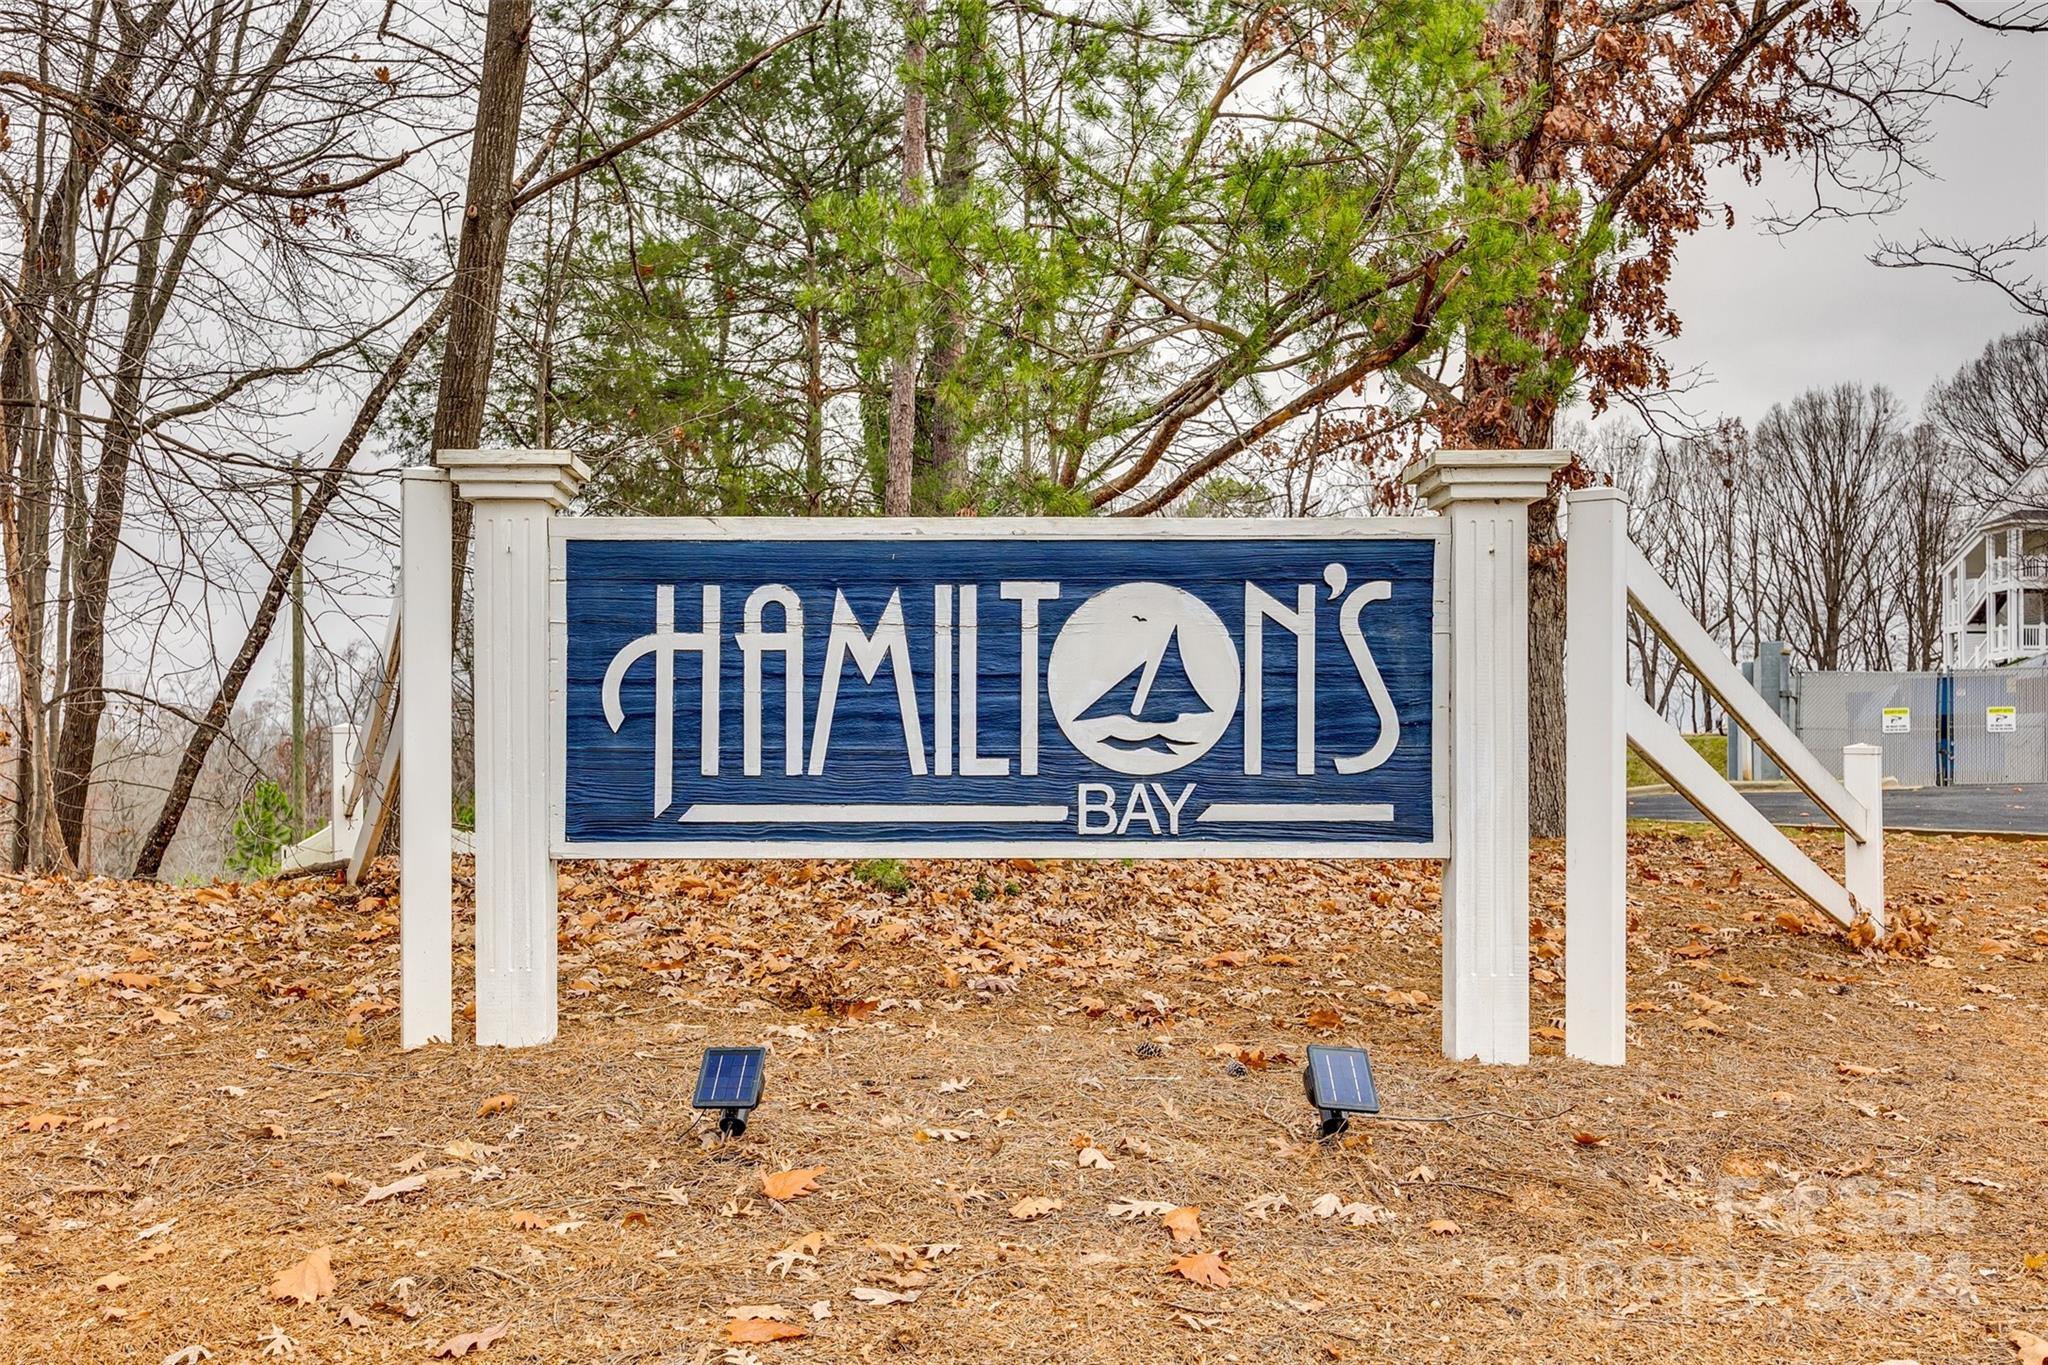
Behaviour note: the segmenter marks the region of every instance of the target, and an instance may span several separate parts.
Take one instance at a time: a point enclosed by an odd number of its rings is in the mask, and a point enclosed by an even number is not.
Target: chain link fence
[[[1951,672],[1806,672],[1798,674],[1792,715],[1796,732],[1812,754],[1839,777],[1844,745],[1869,742],[1883,747],[1885,774],[1908,786],[1936,785],[1939,779],[1944,731],[1952,744],[1953,761],[1949,781],[1959,784],[2048,783],[2048,668],[2010,668]]]
[[[1795,710],[1796,731],[1809,751],[1840,778],[1843,747],[1856,742],[1882,746],[1884,774],[1912,787],[1936,783],[1939,674],[1932,672],[1805,672],[1797,675]]]
[[[1954,783],[1963,784],[2048,783],[2048,668],[2011,668],[1954,673],[1953,731],[1954,737]]]

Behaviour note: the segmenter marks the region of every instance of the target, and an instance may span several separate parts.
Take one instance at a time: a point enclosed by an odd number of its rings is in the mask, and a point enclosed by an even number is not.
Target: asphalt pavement
[[[1891,830],[2048,836],[2048,784],[1898,788],[1884,792],[1884,825]],[[1795,790],[1751,791],[1744,793],[1760,812],[1775,824],[1831,826],[1831,822],[1807,796]],[[1674,792],[1631,796],[1627,805],[1630,818],[1695,822],[1704,818],[1685,797]]]

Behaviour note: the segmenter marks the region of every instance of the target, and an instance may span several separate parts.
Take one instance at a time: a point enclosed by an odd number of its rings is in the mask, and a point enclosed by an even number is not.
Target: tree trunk
[[[1562,837],[1565,823],[1566,707],[1564,676],[1567,565],[1564,544],[1558,535],[1559,491],[1555,484],[1545,497],[1530,507],[1529,714],[1530,831],[1534,837]]]
[[[891,366],[887,451],[884,491],[884,512],[892,517],[909,515],[912,505],[913,458],[916,430],[917,347],[914,325],[911,337],[900,339]],[[926,98],[922,83],[926,49],[923,30],[927,14],[926,0],[910,0],[907,6],[903,130],[901,142],[901,202],[907,211],[922,204],[926,155]],[[898,262],[897,271],[907,302],[914,296],[918,280],[916,271],[907,254]]]
[[[489,0],[477,108],[455,273],[448,292],[447,332],[431,439],[432,451],[476,448],[482,439],[503,286],[515,212],[513,187],[534,17],[533,0]],[[458,621],[472,511],[467,503],[458,500],[453,510],[454,614]]]
[[[958,261],[950,271],[951,289],[938,304],[925,371],[927,385],[929,498],[942,511],[966,484],[966,433],[969,402],[963,396],[966,386],[960,373],[965,358],[968,323],[967,295],[972,274]],[[973,87],[985,44],[984,24],[969,12],[959,14],[944,101],[944,141],[933,199],[940,207],[957,207],[967,200],[978,160],[981,132]]]
[[[107,606],[113,568],[119,549],[129,467],[139,435],[141,391],[153,324],[158,265],[179,164],[172,161],[159,172],[137,247],[138,255],[124,334],[74,604],[72,651],[68,669],[69,688],[53,766],[55,814],[72,859],[79,861],[99,723],[106,702],[102,690]]]
[[[90,101],[73,116],[63,168],[41,200],[42,215],[24,252],[0,349],[0,404],[4,404],[5,463],[0,474],[10,485],[8,502],[14,504],[13,487],[23,489],[22,502],[8,508],[10,611],[9,635],[15,651],[21,697],[21,771],[28,785],[17,788],[17,824],[13,841],[16,865],[49,864],[53,850],[32,850],[39,822],[33,813],[36,803],[53,800],[41,692],[44,662],[41,614],[47,587],[47,531],[38,552],[32,522],[47,524],[47,491],[33,470],[40,453],[41,395],[37,372],[49,310],[72,260],[74,238],[84,197],[110,139],[101,121],[107,111],[126,108],[144,51],[170,15],[171,0],[158,0],[149,11],[121,29],[123,44],[92,88]]]

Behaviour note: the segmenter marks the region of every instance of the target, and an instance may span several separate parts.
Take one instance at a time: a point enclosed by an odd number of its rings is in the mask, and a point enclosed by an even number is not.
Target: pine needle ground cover
[[[1601,1071],[1562,1057],[1562,849],[1536,852],[1534,1064],[1522,1070],[1448,1064],[1439,1055],[1438,889],[1433,864],[904,863],[901,878],[855,877],[853,864],[601,863],[563,869],[561,1041],[536,1051],[397,1050],[395,868],[353,892],[322,881],[179,889],[109,881],[0,883],[0,1360],[37,1362],[360,1361],[792,1362],[1525,1361],[2041,1361],[2048,1350],[2048,844],[1895,836],[1889,862],[1893,906],[1933,932],[1913,957],[1856,950],[1723,840],[1652,828],[1632,837],[1631,1066]],[[1389,1120],[1357,1123],[1342,1145],[1317,1145],[1298,1073],[1310,1041],[1370,1046]],[[744,1139],[722,1144],[688,1104],[699,1051],[714,1041],[769,1046],[767,1095]]]

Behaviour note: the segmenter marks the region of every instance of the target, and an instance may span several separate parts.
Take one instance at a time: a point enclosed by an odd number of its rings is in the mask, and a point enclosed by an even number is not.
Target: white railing
[[[1883,931],[1882,752],[1872,744],[1846,746],[1841,782],[1807,750],[1627,538],[1627,500],[1616,488],[1592,488],[1570,494],[1567,623],[1567,769],[1566,1052],[1602,1064],[1622,1064],[1626,1042],[1626,749],[1631,747],[1670,784],[1803,898],[1846,927],[1866,917],[1876,933]],[[1624,617],[1632,605],[1742,729],[1845,834],[1845,877],[1837,882],[1755,809],[1627,682]]]

